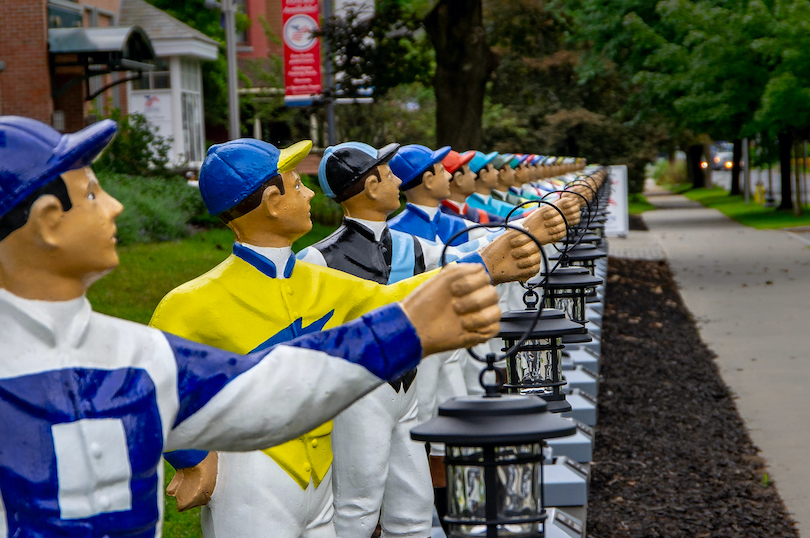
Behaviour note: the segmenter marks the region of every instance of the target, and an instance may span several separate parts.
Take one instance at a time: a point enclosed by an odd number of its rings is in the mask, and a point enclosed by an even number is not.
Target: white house
[[[205,156],[204,123],[201,68],[200,61],[217,59],[219,46],[218,42],[185,24],[143,0],[121,0],[118,24],[124,26],[138,26],[145,31],[151,42],[157,61],[155,69],[144,73],[142,78],[127,83],[128,113],[143,113],[158,129],[160,136],[172,137],[171,164],[199,169]]]

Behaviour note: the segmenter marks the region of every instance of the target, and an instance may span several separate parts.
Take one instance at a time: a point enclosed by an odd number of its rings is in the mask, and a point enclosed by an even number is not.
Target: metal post
[[[750,164],[749,153],[750,155],[749,146],[749,139],[743,139],[743,148],[744,171],[744,198],[745,204],[750,204]]]
[[[325,98],[327,123],[327,141],[329,146],[336,145],[335,128],[334,103],[334,92],[333,69],[331,50],[328,40],[324,38],[323,42],[324,58],[324,82],[323,93]],[[325,23],[330,21],[333,15],[332,6],[332,0],[323,0],[323,14]]]
[[[229,138],[233,140],[241,137],[240,126],[239,103],[237,83],[236,35],[235,20],[235,12],[236,8],[233,0],[222,0],[222,11],[225,19],[228,90]]]

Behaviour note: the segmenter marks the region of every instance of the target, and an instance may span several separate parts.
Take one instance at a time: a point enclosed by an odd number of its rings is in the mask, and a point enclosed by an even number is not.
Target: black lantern
[[[545,536],[545,508],[543,494],[543,447],[545,439],[571,435],[577,431],[573,421],[549,413],[543,399],[535,397],[500,395],[495,397],[479,396],[456,397],[440,405],[437,417],[412,429],[411,436],[414,440],[446,444],[445,464],[447,480],[448,512],[444,519],[449,528],[448,538],[537,538]]]
[[[534,324],[538,311],[531,309],[521,311],[511,311],[503,314],[501,320],[501,329],[498,336],[504,340],[504,350],[509,350],[506,359],[506,383],[504,387],[511,393],[538,395],[548,402],[548,410],[553,413],[570,411],[571,407],[561,389],[566,383],[562,373],[561,356],[563,347],[562,338],[566,335],[587,333],[582,325],[566,319],[563,311],[552,309],[544,309],[538,321]],[[528,336],[523,342],[519,342],[527,332]]]
[[[595,264],[596,260],[603,258],[608,254],[604,251],[599,249],[591,245],[579,245],[565,252],[552,255],[548,258],[552,260],[559,260],[561,257],[563,266],[580,266],[586,268],[593,277],[595,270]]]
[[[546,308],[557,309],[563,311],[568,319],[581,325],[587,329],[586,304],[589,290],[595,293],[596,287],[602,283],[602,279],[590,275],[584,268],[559,268],[548,277],[547,290],[544,300]],[[591,342],[591,337],[587,334],[570,334],[563,336],[563,344],[573,344]],[[585,274],[573,274],[571,270],[584,273]]]

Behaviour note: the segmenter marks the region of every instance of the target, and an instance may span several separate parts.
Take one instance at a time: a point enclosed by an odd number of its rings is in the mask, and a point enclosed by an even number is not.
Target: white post
[[[316,114],[310,114],[309,123],[310,138],[317,149],[322,145],[321,144],[318,131],[318,123]]]
[[[172,136],[173,140],[172,144],[173,154],[171,157],[171,163],[180,165],[183,161],[188,161],[190,156],[185,154],[186,142],[184,138],[183,117],[181,59],[178,55],[169,57],[169,66],[171,93],[171,133],[164,133],[164,136]]]
[[[255,116],[253,124],[253,138],[260,140],[262,139],[262,133],[261,122],[259,118]]]

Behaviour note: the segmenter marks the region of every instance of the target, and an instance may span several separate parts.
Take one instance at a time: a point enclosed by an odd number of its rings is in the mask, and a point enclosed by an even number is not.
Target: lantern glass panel
[[[549,301],[548,307],[559,309],[563,311],[569,320],[581,323],[585,322],[585,303],[584,298],[586,291],[581,288],[574,288],[570,289],[562,289],[554,290],[552,297],[552,301]]]
[[[535,386],[541,386],[546,383],[560,381],[562,377],[561,362],[558,355],[555,361],[555,355],[560,353],[561,342],[559,338],[553,339],[529,339],[514,354],[514,368],[508,368],[509,375],[516,375],[517,379],[507,379],[510,384],[530,387]]]
[[[542,521],[519,522],[528,519],[537,519],[543,508],[541,498],[542,449],[540,444],[494,447],[495,461],[485,463],[484,448],[447,446],[447,483],[449,500],[448,516],[452,521],[449,538],[487,536],[487,527],[483,522],[487,520],[487,467],[494,482],[498,520],[518,520],[514,522],[498,524],[498,536],[511,538],[528,537],[536,538],[543,529]]]

